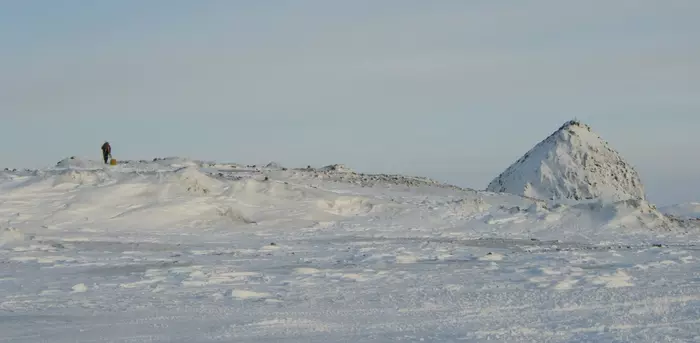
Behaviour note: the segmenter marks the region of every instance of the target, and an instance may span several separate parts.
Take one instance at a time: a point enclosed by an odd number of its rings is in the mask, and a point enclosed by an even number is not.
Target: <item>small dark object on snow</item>
[[[264,179],[264,181],[269,181],[269,177],[266,176]]]
[[[273,242],[269,244],[272,246],[276,246],[276,243]]]

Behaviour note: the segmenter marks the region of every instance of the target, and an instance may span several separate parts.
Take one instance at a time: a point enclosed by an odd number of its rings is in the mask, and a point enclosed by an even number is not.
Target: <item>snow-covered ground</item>
[[[461,189],[426,179],[391,175],[357,175],[345,166],[315,169],[286,169],[274,163],[262,168],[172,158],[105,166],[98,162],[69,159],[48,170],[0,172],[0,342],[420,342],[700,342],[700,230],[679,226],[642,201],[631,201],[551,206],[536,200],[512,195]]]

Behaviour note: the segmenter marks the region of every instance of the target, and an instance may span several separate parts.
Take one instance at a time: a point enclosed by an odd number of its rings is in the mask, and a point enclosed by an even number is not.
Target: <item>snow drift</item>
[[[614,151],[610,150],[583,124],[570,122],[534,149],[495,180],[486,192],[460,188],[425,178],[394,175],[358,173],[341,164],[319,169],[246,168],[229,163],[203,162],[175,157],[145,161],[123,161],[117,166],[106,166],[98,162],[71,158],[59,162],[59,167],[33,171],[4,171],[0,183],[4,198],[26,205],[0,211],[15,211],[35,225],[68,226],[89,223],[123,229],[151,227],[177,229],[208,227],[234,229],[271,226],[300,228],[318,225],[334,225],[361,220],[404,222],[408,225],[431,218],[436,227],[453,227],[475,233],[496,232],[522,236],[533,234],[569,237],[568,228],[575,227],[584,236],[603,230],[671,230],[676,224],[643,199],[643,190],[637,176]],[[538,200],[537,197],[558,200],[562,197],[572,202]]]
[[[197,167],[192,166],[188,166],[177,170],[165,179],[165,183],[177,186],[180,190],[188,192],[206,195],[209,194],[218,194],[223,191],[224,183],[209,176],[200,171]]]

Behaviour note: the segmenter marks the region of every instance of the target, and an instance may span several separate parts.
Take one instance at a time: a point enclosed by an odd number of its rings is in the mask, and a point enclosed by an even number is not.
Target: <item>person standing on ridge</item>
[[[111,147],[109,143],[110,142],[105,142],[101,147],[103,155],[104,162],[106,165],[109,161],[108,160],[110,156],[111,158]]]

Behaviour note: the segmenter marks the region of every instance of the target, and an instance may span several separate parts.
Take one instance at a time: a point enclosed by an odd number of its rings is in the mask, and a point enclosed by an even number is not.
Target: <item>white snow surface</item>
[[[628,163],[598,135],[587,125],[577,121],[569,121],[530,150],[487,185],[487,191],[511,193],[558,203],[573,203],[592,200],[598,200],[615,202],[630,200],[645,200],[645,190],[638,174],[632,166]]]
[[[549,206],[544,202],[514,195],[463,189],[423,178],[394,175],[373,175],[327,170],[248,168],[240,165],[173,158],[150,161],[123,161],[115,167],[87,160],[42,170],[3,171],[0,183],[0,342],[484,342],[688,342],[700,340],[699,229],[680,226],[640,200]]]

